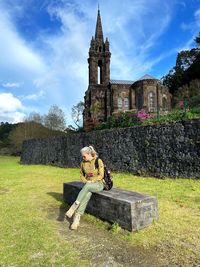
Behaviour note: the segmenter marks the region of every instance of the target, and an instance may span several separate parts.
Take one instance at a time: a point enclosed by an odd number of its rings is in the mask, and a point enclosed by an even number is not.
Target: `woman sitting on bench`
[[[74,215],[73,219],[73,223],[71,225],[71,229],[74,230],[79,226],[80,222],[80,218],[83,214],[90,199],[92,195],[92,193],[102,191],[104,187],[103,181],[104,173],[104,165],[101,159],[98,159],[98,168],[99,169],[95,168],[95,161],[97,157],[97,153],[92,146],[88,146],[81,149],[81,153],[83,160],[81,163],[80,176],[81,179],[85,184],[81,191],[80,191],[76,200],[72,205],[68,211],[66,212],[66,216],[70,218]]]

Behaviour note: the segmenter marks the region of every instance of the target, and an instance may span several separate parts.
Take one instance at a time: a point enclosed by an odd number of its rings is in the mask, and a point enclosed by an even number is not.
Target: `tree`
[[[81,100],[78,104],[73,106],[72,109],[71,115],[73,120],[75,124],[78,128],[82,127],[83,117],[84,104]]]
[[[185,84],[183,85],[175,92],[174,97],[174,104],[177,105],[178,105],[180,101],[187,100],[189,107],[192,108],[199,107],[200,105],[200,80],[196,79],[197,80],[192,80],[189,84]]]
[[[66,128],[66,124],[65,115],[61,108],[60,108],[56,105],[54,105],[50,107],[48,114],[44,116],[44,125],[48,128],[52,130],[58,130],[62,131]]]
[[[200,71],[199,73],[200,65],[200,49],[198,48],[200,40],[200,34],[195,38],[196,46],[197,47],[190,49],[192,50],[184,50],[179,52],[177,56],[176,63],[175,67],[172,68],[167,75],[163,77],[163,84],[167,86],[172,94],[173,94],[181,87],[185,84],[189,84],[190,81],[194,79],[200,79]]]
[[[194,40],[196,42],[197,46],[200,46],[200,31],[199,34]]]
[[[199,53],[193,63],[185,72],[183,76],[183,85],[184,83],[188,83],[192,80],[196,79],[200,79],[200,53]]]
[[[30,122],[35,122],[41,124],[43,124],[43,118],[40,114],[35,112],[31,112],[27,118],[26,117],[25,121]]]
[[[0,147],[5,147],[10,145],[9,140],[8,138],[11,131],[15,128],[17,124],[11,124],[7,122],[3,123],[5,122],[1,122],[0,127]]]

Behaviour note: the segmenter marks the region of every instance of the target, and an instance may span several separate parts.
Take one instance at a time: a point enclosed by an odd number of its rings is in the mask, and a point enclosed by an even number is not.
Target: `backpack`
[[[104,190],[110,190],[113,186],[113,182],[112,178],[111,173],[107,168],[108,167],[104,166],[104,175],[103,179],[104,185]],[[99,166],[98,161],[99,158],[97,157],[95,161],[95,167],[97,170]]]

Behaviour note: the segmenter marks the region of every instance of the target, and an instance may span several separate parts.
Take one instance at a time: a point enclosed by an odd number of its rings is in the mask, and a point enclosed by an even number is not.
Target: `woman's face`
[[[87,153],[83,153],[82,156],[82,157],[84,161],[88,161],[92,159],[93,158],[91,154]]]

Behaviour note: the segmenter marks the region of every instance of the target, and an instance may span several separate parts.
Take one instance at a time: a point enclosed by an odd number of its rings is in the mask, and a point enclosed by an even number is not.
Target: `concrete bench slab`
[[[150,225],[154,219],[158,219],[158,209],[157,198],[153,196],[150,196],[135,192],[131,191],[113,188],[109,191],[103,191],[99,193],[93,193],[93,194],[88,204],[86,211],[91,214],[102,219],[112,223],[118,223],[121,227],[126,229],[130,231],[135,231],[146,227]],[[71,205],[75,201],[77,196],[79,192],[82,188],[84,184],[81,182],[71,182],[63,184],[63,197],[64,201]]]

